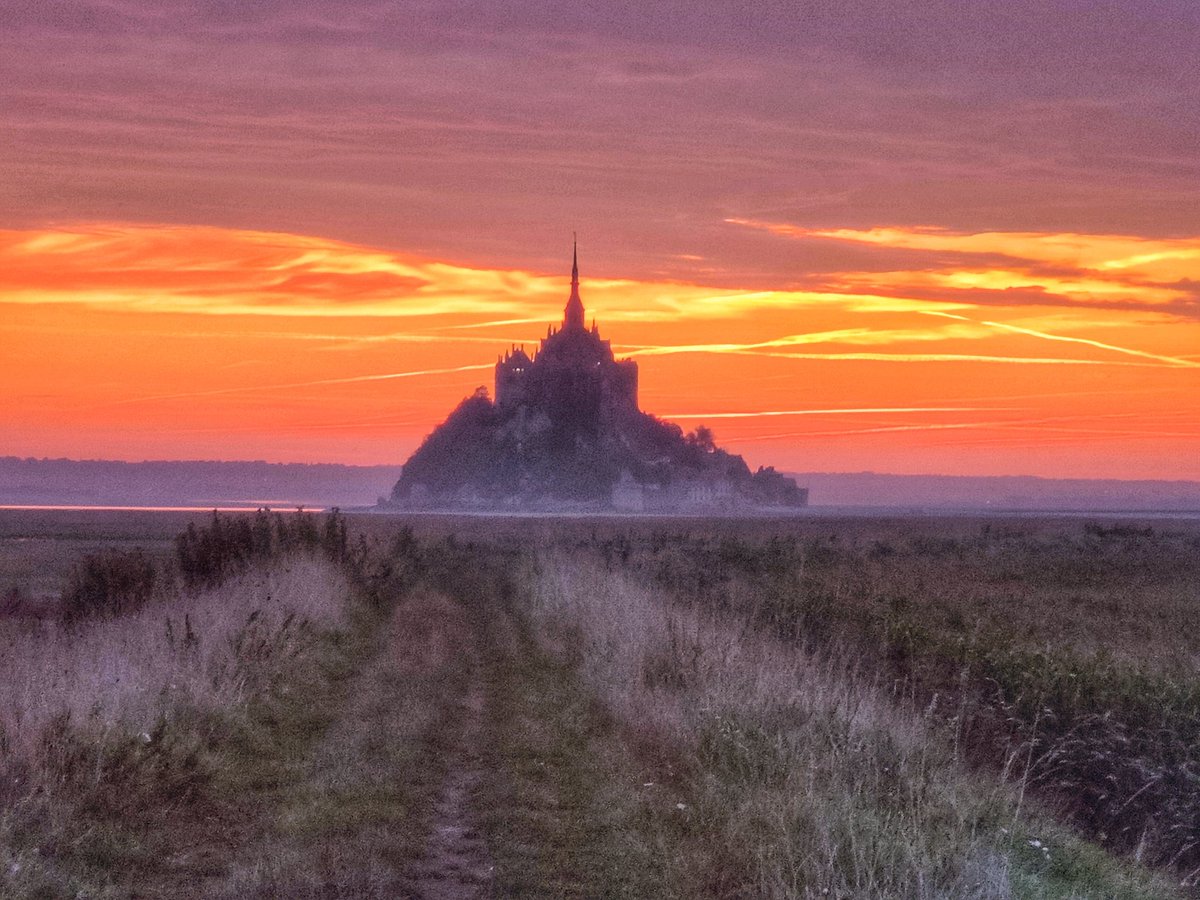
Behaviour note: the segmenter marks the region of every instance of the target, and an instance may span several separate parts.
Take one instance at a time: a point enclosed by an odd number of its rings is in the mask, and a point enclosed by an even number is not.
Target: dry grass
[[[609,543],[606,559],[660,587],[679,602],[752,621],[797,645],[818,649],[847,644],[859,647],[862,659],[899,694],[935,706],[946,730],[971,761],[993,771],[1019,775],[1039,798],[1104,846],[1174,870],[1194,885],[1200,879],[1199,782],[1200,684],[1195,675],[1200,608],[1195,602],[1200,540],[1193,528],[1075,523],[1057,528],[986,524],[973,532],[931,532],[876,535],[849,541],[835,531],[804,543],[784,534],[754,541],[686,535]]]
[[[1055,644],[1084,652],[1127,617],[1127,601],[1151,598],[1161,615],[1141,632],[1117,634],[1131,654],[1195,619],[1187,600],[1194,536],[1089,533],[996,534],[973,528],[909,535],[875,531],[798,540],[756,529],[754,541],[689,525],[681,533],[606,534],[593,524],[467,522],[465,535],[418,547],[385,518],[362,524],[372,550],[334,563],[286,555],[212,590],[159,597],[133,612],[62,626],[58,619],[0,618],[0,897],[391,896],[410,893],[440,794],[459,759],[479,768],[480,788],[470,793],[502,894],[528,896],[1031,898],[1143,898],[1173,895],[1160,883],[1032,816],[1031,754],[1014,757],[1009,785],[987,770],[965,771],[969,722],[980,717],[939,681],[898,680],[888,662],[897,623],[925,627],[906,646],[917,663],[970,635],[1006,626],[1038,646],[1070,623],[1072,602],[1093,624]],[[464,695],[484,697],[478,753],[465,754]],[[1200,647],[1186,635],[1170,648],[1173,659]],[[544,554],[526,567],[530,543]]]
[[[167,604],[152,604],[131,615],[94,622],[78,629],[65,629],[54,620],[25,623],[0,620],[0,729],[9,753],[33,754],[47,726],[65,718],[72,726],[146,733],[181,705],[211,709],[237,706],[294,653],[311,628],[331,625],[339,619],[351,589],[340,570],[321,560],[297,557],[197,594],[182,594]]]
[[[352,590],[340,568],[323,560],[295,556],[201,593],[180,593],[168,602],[153,602],[128,615],[65,628],[58,620],[0,621],[0,897],[125,896],[118,885],[130,879],[152,883],[160,869],[209,821],[227,820],[238,802],[228,791],[238,768],[253,769],[254,743],[268,733],[249,716],[254,705],[272,707],[274,696],[296,689],[314,668],[324,632],[343,620]]]
[[[662,826],[678,836],[665,863],[681,896],[868,897],[1162,896],[1154,886],[1143,888],[1056,831],[1049,854],[1027,843],[1009,790],[965,775],[918,715],[900,709],[847,654],[812,655],[754,630],[747,622],[704,614],[577,557],[542,558],[532,604],[547,639],[577,661],[586,681],[628,728],[674,749],[683,773],[675,787],[647,786],[648,801],[680,820]]]
[[[380,626],[369,663],[354,680],[352,692],[327,730],[296,770],[281,796],[280,808],[268,830],[231,860],[227,874],[194,891],[196,896],[220,898],[287,898],[350,897],[375,898],[407,896],[412,864],[420,857],[427,835],[429,810],[444,775],[445,760],[459,715],[458,703],[466,687],[473,655],[462,651],[474,642],[462,608],[440,594],[418,591],[401,601],[390,618]]]

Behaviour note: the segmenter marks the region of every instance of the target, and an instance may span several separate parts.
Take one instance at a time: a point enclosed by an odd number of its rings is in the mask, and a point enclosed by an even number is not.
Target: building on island
[[[531,358],[522,347],[513,347],[498,360],[495,369],[495,403],[502,410],[527,406],[576,410],[575,419],[595,421],[599,425],[614,422],[622,416],[637,413],[638,369],[635,360],[615,360],[610,341],[602,339],[594,320],[589,330],[585,325],[585,312],[579,289],[577,247],[573,253],[571,289],[560,328],[548,326],[546,335]]]
[[[573,251],[570,291],[559,327],[551,326],[532,354],[516,344],[496,360],[493,398],[483,386],[463,401],[409,458],[386,506],[408,508],[551,509],[610,509],[631,512],[712,512],[805,506],[807,492],[769,467],[752,472],[741,457],[718,448],[706,428],[685,435],[679,427],[638,409],[638,364],[632,360],[618,360],[594,322],[588,327],[581,298],[577,246]]]

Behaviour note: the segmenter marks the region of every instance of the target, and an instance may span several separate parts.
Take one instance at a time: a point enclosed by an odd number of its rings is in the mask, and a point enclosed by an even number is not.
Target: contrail
[[[545,324],[546,319],[528,318],[516,318],[510,319],[442,326],[437,329],[447,331],[454,330],[473,329],[495,327],[505,325],[528,324]],[[556,310],[551,316],[557,314]]]
[[[1117,346],[1089,339],[1052,334],[1031,329],[985,320],[981,320],[981,324],[1018,333],[1042,338],[1047,340],[1077,343],[1134,356],[1166,362],[1179,367],[1200,368],[1200,363],[1194,361]]]
[[[919,353],[887,353],[868,351],[829,353],[795,352],[779,352],[771,349],[838,340],[868,333],[868,329],[847,329],[802,335],[793,335],[761,342],[740,344],[736,343],[648,346],[644,345],[623,345],[632,348],[625,355],[629,357],[700,353],[740,355],[799,360],[913,362],[991,362],[1013,364],[1034,364],[1136,366],[1151,367],[1151,363],[1118,362],[1109,360],[1002,356],[983,354]],[[1200,365],[1173,357],[1164,357],[1118,348],[1109,347],[1176,367]],[[942,312],[922,311],[926,314],[997,327],[1012,327],[989,322],[977,322],[966,317]],[[1095,344],[1104,347],[1109,346],[1081,339],[1058,337],[1036,333],[1046,338]]]
[[[1187,358],[1162,355],[1114,345],[1090,339],[1060,335],[988,320],[974,320],[961,315],[937,311],[921,311],[926,315],[952,319],[975,323],[1011,332],[1053,341],[1083,344],[1092,347],[1168,363],[1173,367],[1200,368],[1200,362]]]
[[[867,408],[831,408],[821,409],[775,410],[752,412],[684,413],[662,413],[663,417],[671,419],[732,419],[819,415],[902,413],[971,412],[1017,411],[1026,407],[936,406],[938,407],[889,407]]]
[[[973,354],[930,353],[926,354],[893,354],[872,352],[822,353],[793,353],[729,350],[730,355],[745,355],[772,358],[798,360],[905,362],[982,362],[1029,365],[1117,366],[1128,367],[1163,368],[1168,367],[1161,364],[1089,359],[1080,359],[1045,357],[1020,357]]]
[[[930,431],[952,431],[982,429],[994,429],[998,431],[1019,431],[1064,434],[1124,435],[1174,437],[1195,437],[1194,433],[1167,431],[1155,431],[1116,429],[1094,429],[1064,426],[1056,423],[1093,419],[1134,418],[1135,413],[1115,413],[1106,415],[1090,416],[1081,415],[1040,417],[1031,419],[889,425],[861,428],[803,432],[776,433],[738,438],[737,442],[764,441],[795,437],[819,437]]]
[[[257,386],[246,386],[191,392],[151,395],[110,402],[102,405],[124,405],[162,400],[166,400],[290,389],[308,387],[392,380],[397,379],[489,369],[493,369],[493,364],[475,364],[464,366],[407,371],[403,372],[356,376]]]

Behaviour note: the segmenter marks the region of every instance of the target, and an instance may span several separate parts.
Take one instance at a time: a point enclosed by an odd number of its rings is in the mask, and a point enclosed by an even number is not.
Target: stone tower
[[[532,412],[543,412],[554,422],[573,421],[589,431],[600,430],[622,415],[637,412],[637,363],[631,360],[616,360],[609,341],[602,339],[595,325],[589,330],[585,324],[585,311],[579,288],[577,244],[573,249],[571,287],[560,328],[548,327],[546,337],[531,357],[523,348],[514,347],[498,360],[495,370],[495,401],[500,408],[530,406]]]

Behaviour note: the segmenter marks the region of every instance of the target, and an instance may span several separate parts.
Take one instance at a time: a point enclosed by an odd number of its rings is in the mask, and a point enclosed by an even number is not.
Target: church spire
[[[572,268],[571,291],[564,313],[564,329],[569,328],[583,329],[585,320],[584,307],[579,292],[579,282],[577,252],[577,238],[573,243],[573,263]]]

